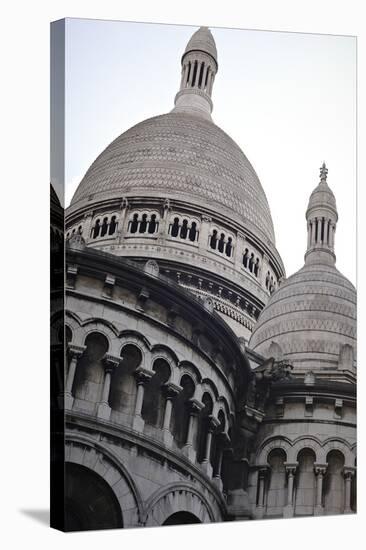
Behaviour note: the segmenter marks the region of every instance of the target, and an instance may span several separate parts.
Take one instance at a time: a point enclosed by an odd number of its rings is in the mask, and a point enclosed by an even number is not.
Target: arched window
[[[103,220],[103,223],[101,229],[101,237],[105,236],[107,234],[108,228],[108,219],[106,216]]]
[[[298,461],[298,468],[295,481],[295,515],[300,516],[313,515],[316,495],[316,480],[314,470],[314,465],[316,458],[314,451],[310,449],[303,449],[299,454],[297,459]]]
[[[198,451],[197,459],[200,463],[205,457],[207,435],[208,433],[208,427],[209,417],[212,413],[213,409],[213,402],[210,394],[206,392],[202,397],[202,402],[204,405],[199,414],[198,421],[198,427],[196,443],[196,447]]]
[[[254,253],[251,253],[249,261],[249,270],[252,274],[254,267]]]
[[[187,86],[189,82],[191,71],[191,62],[189,62],[188,65],[188,72],[187,76],[186,85]]]
[[[174,220],[173,224],[171,227],[171,235],[172,237],[176,237],[178,236],[179,228],[179,219],[177,216]]]
[[[93,237],[94,239],[98,237],[99,235],[101,226],[100,225],[100,221],[98,218],[95,223],[95,225],[93,231]]]
[[[270,273],[268,270],[266,277],[265,285],[268,290],[270,286]]]
[[[149,223],[148,233],[150,234],[154,234],[157,230],[158,229],[158,225],[156,219],[156,214],[152,214],[151,219]]]
[[[95,403],[99,401],[101,397],[101,393],[104,379],[104,367],[102,359],[108,350],[108,340],[104,335],[98,332],[93,332],[88,334],[85,340],[86,349],[78,363],[75,375],[73,387],[73,393],[76,399],[84,400],[83,409],[89,410],[89,412],[94,412]]]
[[[257,278],[259,271],[259,259],[257,256],[256,261],[254,267],[254,273]]]
[[[246,269],[248,266],[248,260],[249,252],[247,248],[246,247],[243,257],[243,265]]]
[[[268,459],[268,463],[270,467],[270,472],[266,503],[266,515],[272,517],[281,517],[283,514],[283,508],[286,503],[286,469],[285,471],[286,454],[283,449],[274,449],[269,454]]]
[[[206,91],[208,82],[208,78],[211,71],[211,69],[209,66],[206,73],[205,83],[204,86],[205,91]]]
[[[196,86],[195,85],[196,78],[197,72],[197,61],[195,61],[194,64],[193,74],[192,83],[192,87]]]
[[[216,249],[217,241],[217,230],[213,230],[213,232],[210,239],[210,247],[215,250]]]
[[[226,256],[231,257],[232,251],[232,238],[230,237],[229,236],[225,251]]]
[[[198,232],[197,231],[197,226],[196,222],[192,222],[191,227],[189,231],[189,240],[193,242],[197,241],[196,240],[196,237]]]
[[[170,368],[167,362],[162,359],[157,359],[154,363],[152,371],[156,372],[145,387],[144,400],[142,410],[142,417],[146,423],[160,427],[162,426],[163,416],[164,416],[165,400],[162,391],[162,386],[170,379]]]
[[[342,453],[337,450],[333,450],[328,453],[326,461],[328,465],[324,480],[324,513],[330,515],[343,513],[344,509],[344,488],[343,469],[345,461]]]
[[[221,233],[219,242],[218,243],[218,250],[221,254],[222,253],[224,252],[225,244],[225,235],[222,233]]]
[[[198,83],[198,87],[200,88],[202,87],[202,83],[204,68],[205,64],[202,62],[201,64],[199,76]]]
[[[188,220],[186,219],[184,219],[183,222],[180,232],[180,238],[185,239],[186,239],[188,231]]]
[[[78,234],[80,234],[81,236],[82,232],[82,227],[81,224],[78,228]]]
[[[130,233],[134,234],[135,233],[137,232],[138,228],[138,223],[139,225],[138,219],[138,215],[136,212],[133,216],[133,219],[131,223],[130,221]]]
[[[123,347],[121,353],[122,361],[118,367],[113,371],[111,384],[110,401],[110,405],[112,409],[112,417],[118,418],[118,414],[128,415],[132,415],[134,411],[137,390],[136,381],[134,377],[134,373],[137,367],[141,364],[142,358],[140,350],[134,344],[128,344]]]
[[[143,214],[142,219],[141,223],[140,221],[139,233],[145,233],[147,229],[147,214]]]
[[[115,232],[117,227],[116,216],[114,216],[116,215],[112,216],[111,221],[109,227],[109,235],[113,235]]]
[[[170,430],[173,434],[179,448],[183,447],[186,441],[189,421],[189,412],[187,408],[187,403],[189,399],[193,397],[195,390],[195,386],[191,376],[184,374],[181,379],[180,385],[183,389],[173,401],[173,412]]]

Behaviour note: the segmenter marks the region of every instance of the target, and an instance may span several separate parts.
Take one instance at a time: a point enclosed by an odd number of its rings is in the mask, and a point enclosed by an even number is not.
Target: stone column
[[[103,360],[105,371],[101,400],[98,404],[97,409],[97,417],[105,420],[109,420],[110,416],[111,410],[109,403],[109,398],[111,382],[112,373],[119,365],[122,361],[122,357],[116,357],[105,353]]]
[[[204,406],[201,402],[193,398],[188,401],[187,405],[189,410],[189,418],[187,434],[186,441],[183,450],[187,457],[193,462],[196,460],[196,451],[193,447],[193,442],[194,430],[196,422],[196,418],[199,413]]]
[[[255,518],[261,518],[264,516],[265,508],[265,485],[269,470],[269,466],[265,464],[258,467],[258,501],[257,506],[255,512]]]
[[[351,487],[352,479],[355,474],[356,469],[354,468],[356,467],[346,467],[346,465],[343,469],[343,473],[345,486],[345,494],[344,509],[344,513],[353,513],[353,511],[351,507]]]
[[[127,198],[123,199],[120,208],[120,215],[118,221],[117,219],[118,225],[117,229],[118,239],[118,244],[119,242],[120,244],[124,237],[127,232],[128,214],[129,209],[130,207],[128,203],[128,202]]]
[[[135,405],[134,416],[133,418],[132,427],[134,430],[142,432],[144,427],[144,421],[141,415],[142,411],[143,403],[144,396],[145,386],[150,380],[155,373],[155,371],[149,370],[142,367],[138,367],[134,374],[136,381],[137,387],[137,391]]]
[[[202,251],[206,251],[209,247],[209,238],[210,226],[212,219],[206,216],[202,216],[202,220],[200,226],[200,231],[198,241],[198,246]]]
[[[299,463],[287,463],[286,461],[285,465],[287,476],[288,485],[287,500],[287,504],[284,508],[284,517],[293,517],[294,513],[293,499],[294,483],[294,478],[298,464]]]
[[[213,470],[211,465],[210,460],[212,441],[213,435],[216,430],[220,424],[220,422],[213,415],[209,415],[208,419],[207,433],[205,446],[204,455],[201,465],[204,470],[209,477],[212,477]]]
[[[202,89],[205,90],[205,84],[207,72],[209,68],[209,66],[207,62],[206,61],[205,67],[203,72],[202,85]]]
[[[173,435],[170,430],[170,426],[172,413],[173,403],[173,399],[182,391],[182,387],[170,382],[163,385],[162,390],[166,398],[164,414],[163,423],[163,430],[162,432],[164,444],[171,447],[173,440]]]
[[[79,359],[84,352],[87,346],[81,346],[73,344],[69,344],[68,349],[70,356],[70,361],[65,383],[64,388],[64,393],[60,395],[59,400],[59,404],[61,408],[72,409],[74,398],[72,394],[72,389],[76,371],[77,363]]]
[[[322,464],[314,463],[314,470],[316,478],[316,503],[314,511],[314,515],[318,516],[319,515],[323,515],[324,513],[323,501],[322,497],[323,491],[323,481],[327,466],[327,464]]]

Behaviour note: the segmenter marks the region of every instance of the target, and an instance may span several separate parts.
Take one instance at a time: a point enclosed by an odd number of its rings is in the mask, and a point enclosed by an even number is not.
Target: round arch
[[[113,452],[105,448],[101,444],[91,440],[85,436],[81,436],[66,434],[65,449],[65,462],[82,466],[99,475],[110,488],[118,502],[123,520],[123,527],[135,527],[141,525],[141,519],[143,516],[143,503],[137,487],[128,471],[122,463],[114,456]]]
[[[145,526],[156,526],[166,524],[165,522],[175,514],[182,513],[193,515],[200,523],[216,522],[222,520],[220,513],[212,508],[205,496],[195,488],[188,484],[174,483],[155,492],[146,504],[146,517]]]

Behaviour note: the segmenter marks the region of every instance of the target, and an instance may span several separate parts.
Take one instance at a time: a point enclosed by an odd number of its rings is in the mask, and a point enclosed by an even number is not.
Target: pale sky
[[[335,245],[338,269],[355,284],[356,280],[356,41],[354,37],[211,28],[217,46],[219,68],[213,88],[213,120],[235,140],[249,159],[257,173],[267,196],[274,224],[277,248],[284,262],[287,276],[301,268],[306,247],[306,229],[305,212],[310,194],[319,181],[319,168],[324,159],[329,170],[328,182],[336,197],[339,217]],[[189,38],[198,27],[75,19],[68,19],[66,26],[66,205],[92,162],[115,137],[142,120],[171,110],[180,84],[180,60]]]

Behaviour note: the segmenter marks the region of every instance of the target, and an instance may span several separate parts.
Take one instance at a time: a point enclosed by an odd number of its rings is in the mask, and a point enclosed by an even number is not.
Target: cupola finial
[[[187,112],[205,117],[210,120],[213,107],[211,98],[213,85],[218,68],[216,44],[211,32],[207,27],[200,27],[192,36],[188,42],[183,55],[181,63],[182,64],[180,88],[175,98],[175,105],[174,112]]]
[[[328,170],[324,161],[320,169],[320,182],[311,194],[306,214],[308,233],[308,237],[307,250],[305,256],[306,263],[318,263],[334,265],[335,261],[334,246],[334,242],[336,227],[338,216],[335,198],[333,193],[327,183],[327,178]]]
[[[327,180],[328,169],[327,168],[325,162],[323,162],[321,167],[320,170],[320,181],[322,182],[326,182]]]

